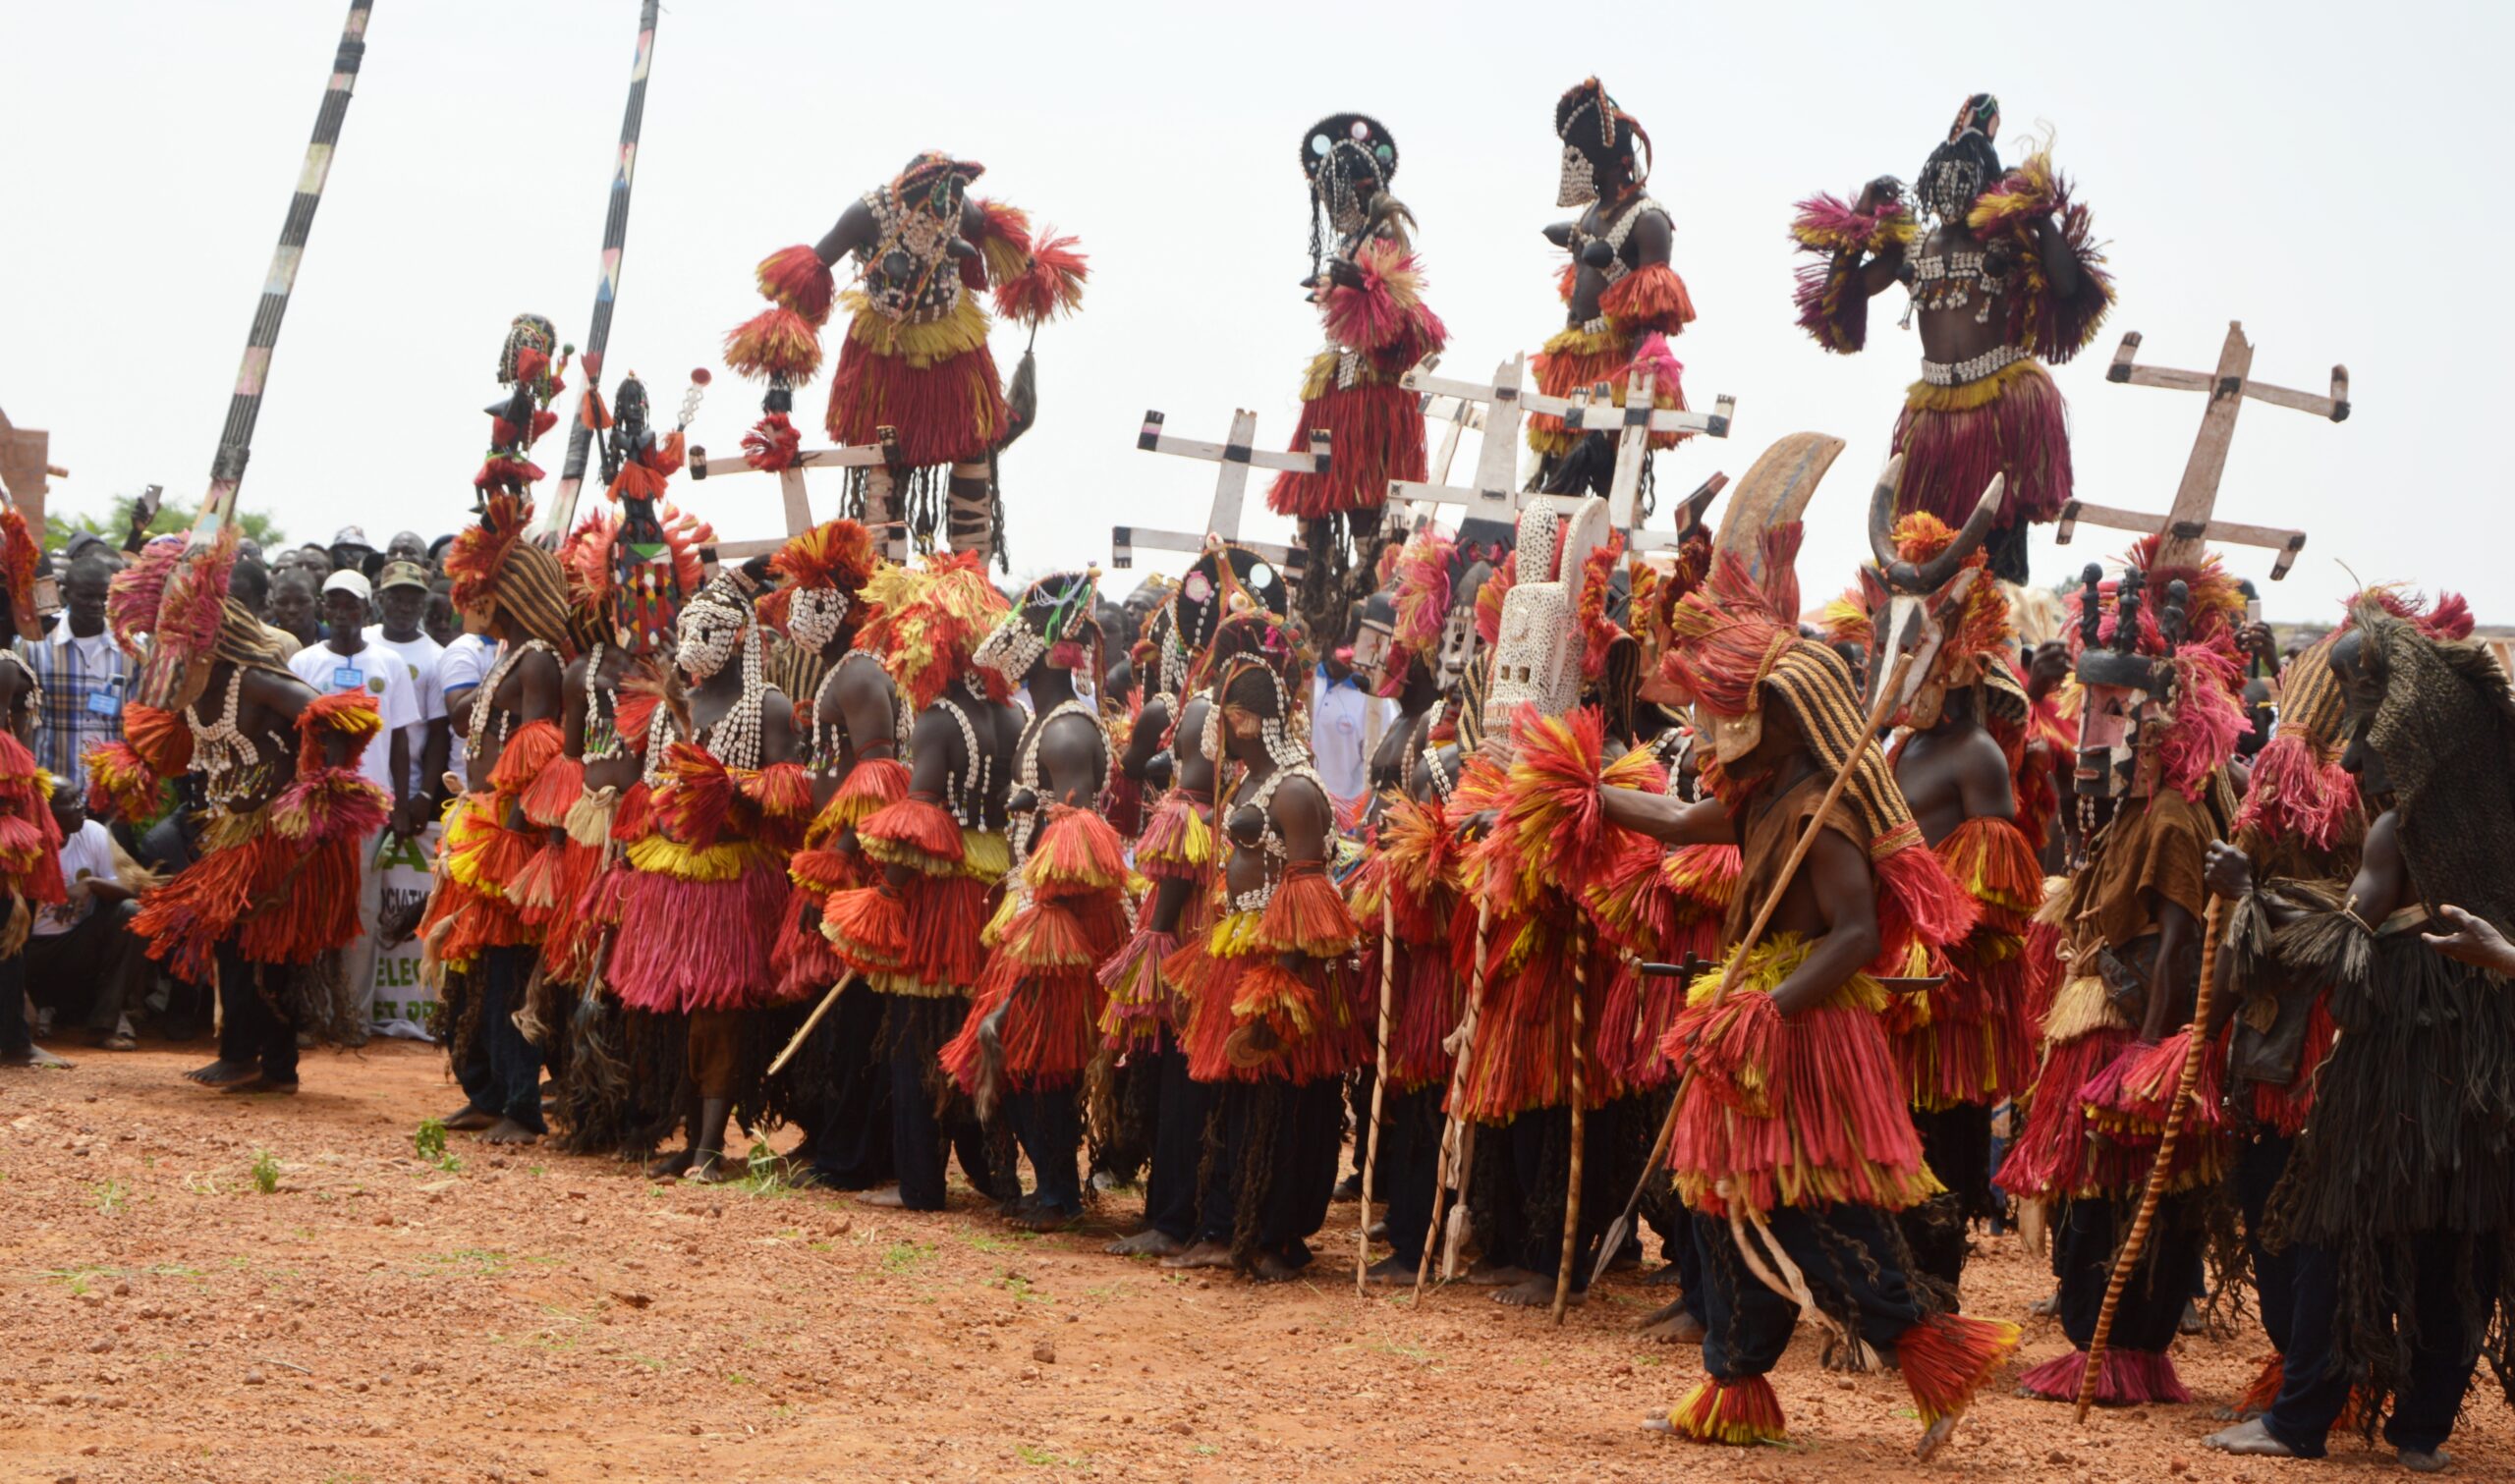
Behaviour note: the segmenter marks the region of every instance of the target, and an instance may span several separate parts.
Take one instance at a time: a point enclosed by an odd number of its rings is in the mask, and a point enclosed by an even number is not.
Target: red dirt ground
[[[1635,1343],[1629,1328],[1657,1293],[1619,1278],[1561,1328],[1455,1287],[1416,1307],[1408,1296],[1358,1297],[1348,1280],[1354,1205],[1336,1206],[1314,1279],[1271,1290],[1102,1256],[1097,1246],[1135,1211],[1132,1194],[1108,1198],[1091,1231],[1030,1238],[973,1208],[928,1216],[873,1212],[841,1195],[654,1184],[618,1164],[452,1139],[450,1173],[415,1157],[414,1127],[458,1104],[434,1050],[390,1042],[354,1055],[309,1054],[301,1097],[222,1098],[177,1079],[205,1048],[84,1055],[72,1072],[0,1072],[0,1477],[10,1480],[502,1480],[1705,1478],[1857,1483],[1919,1476],[1908,1399],[1893,1376],[1838,1378],[1816,1368],[1815,1333],[1804,1329],[1777,1376],[1793,1443],[1740,1454],[1648,1437],[1637,1425],[1700,1376],[1696,1352]],[[2346,1440],[2325,1465],[2225,1458],[2199,1444],[2268,1347],[2249,1322],[2236,1336],[2186,1341],[2177,1362],[2202,1404],[2097,1414],[2080,1428],[2064,1408],[1989,1392],[1928,1473],[2079,1483],[2401,1478],[2389,1456]],[[2013,1238],[1987,1241],[1967,1286],[1977,1312],[2022,1316],[2046,1270]],[[2462,1478],[2507,1477],[2515,1425],[2485,1382],[2455,1442]],[[2049,1319],[2028,1327],[2028,1362],[2065,1347]]]

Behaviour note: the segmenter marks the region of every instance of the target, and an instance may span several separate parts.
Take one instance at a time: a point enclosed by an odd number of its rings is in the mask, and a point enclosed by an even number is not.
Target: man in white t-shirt
[[[25,969],[29,995],[42,1018],[57,1018],[65,1027],[72,1017],[84,1017],[90,1044],[109,1051],[135,1050],[127,1014],[140,994],[141,945],[129,926],[140,906],[122,881],[117,850],[105,825],[87,818],[79,794],[60,789],[50,803],[64,842],[58,856],[68,896],[65,904],[37,907],[25,952]]]
[[[397,560],[386,565],[375,587],[374,602],[381,622],[363,631],[366,643],[398,653],[407,664],[419,708],[419,722],[408,731],[412,780],[409,793],[414,797],[439,793],[449,754],[450,740],[440,680],[441,646],[421,629],[429,594],[424,571],[414,563]]]
[[[438,688],[447,715],[449,743],[446,771],[458,779],[467,778],[469,704],[496,660],[496,642],[481,634],[467,632],[445,646],[439,660]]]
[[[359,910],[361,937],[343,950],[343,971],[356,1007],[357,1023],[363,1024],[372,1007],[376,928],[381,897],[379,847],[385,830],[404,838],[425,825],[423,800],[412,788],[414,773],[409,735],[420,720],[417,690],[401,653],[364,639],[371,591],[366,578],[355,571],[334,572],[323,584],[322,609],[328,639],[306,649],[287,662],[293,674],[322,694],[361,689],[375,700],[384,728],[363,750],[361,767],[365,777],[385,791],[394,807],[387,825],[363,846]]]

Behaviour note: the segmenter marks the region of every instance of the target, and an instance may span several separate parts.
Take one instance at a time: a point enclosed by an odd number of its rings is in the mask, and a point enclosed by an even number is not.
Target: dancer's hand
[[[2448,905],[2439,907],[2438,919],[2454,931],[2446,933],[2423,933],[2424,940],[2443,956],[2502,974],[2515,974],[2515,947],[2490,923],[2459,907]]]
[[[2206,884],[2215,895],[2233,901],[2246,895],[2253,886],[2250,860],[2244,852],[2224,842],[2215,842],[2208,847],[2204,875]]]

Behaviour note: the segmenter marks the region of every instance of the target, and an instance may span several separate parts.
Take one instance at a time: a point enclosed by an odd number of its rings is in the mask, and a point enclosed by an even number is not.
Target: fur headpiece
[[[877,568],[862,595],[880,610],[860,636],[860,644],[878,656],[917,712],[930,706],[951,682],[968,674],[977,648],[1010,608],[1006,599],[986,578],[983,559],[971,552],[931,555],[922,566],[890,565]]]

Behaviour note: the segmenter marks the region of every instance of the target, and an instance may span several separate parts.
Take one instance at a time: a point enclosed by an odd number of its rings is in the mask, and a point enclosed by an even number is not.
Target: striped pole
[[[210,485],[189,538],[188,551],[196,552],[208,547],[235,519],[236,496],[248,462],[271,358],[363,59],[372,0],[352,0],[323,98],[251,329],[211,471]],[[159,706],[172,691],[179,665],[172,654],[143,668],[135,698]]]
[[[577,414],[572,422],[562,476],[539,532],[549,540],[563,539],[570,526],[595,437],[588,413],[598,397],[604,357],[615,305],[631,202],[635,167],[660,0],[643,0],[631,81],[609,198],[596,299],[580,364],[584,380]]]

